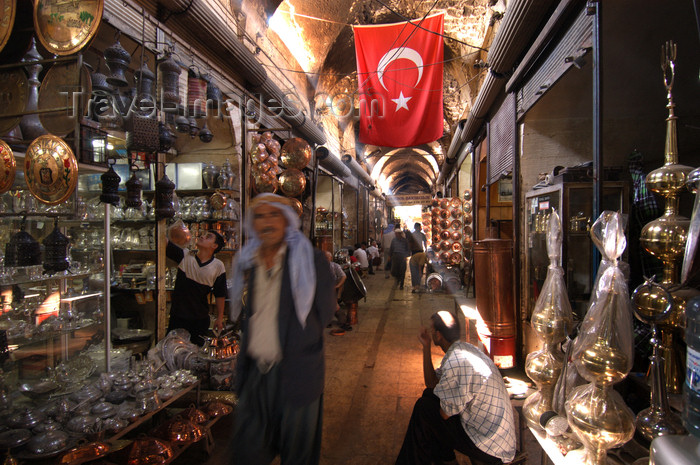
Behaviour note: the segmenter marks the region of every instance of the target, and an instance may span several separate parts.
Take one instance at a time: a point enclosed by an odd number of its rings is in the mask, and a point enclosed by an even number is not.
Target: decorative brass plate
[[[5,134],[14,128],[21,121],[21,116],[9,117],[3,117],[3,114],[14,114],[23,112],[26,106],[28,95],[28,82],[26,76],[21,68],[10,70],[0,72],[0,134]]]
[[[44,128],[50,133],[56,136],[62,137],[74,131],[76,123],[76,117],[80,118],[86,113],[92,91],[90,73],[86,66],[82,66],[82,74],[78,73],[77,61],[65,64],[54,64],[46,74],[41,84],[38,100],[38,110],[65,108],[62,110],[49,113],[43,113],[38,116]],[[76,111],[74,106],[77,101],[78,107]]]
[[[78,168],[76,159],[72,150],[68,144],[57,136],[44,135],[35,139],[28,147],[25,158],[25,180],[30,191],[39,201],[51,205],[55,205],[63,202],[69,198],[75,190],[78,179]]]
[[[14,23],[17,7],[16,0],[0,0],[0,51],[4,48],[11,34]]]
[[[60,56],[69,55],[77,52],[87,45],[95,34],[101,22],[104,4],[104,0],[34,0],[34,25],[38,39],[47,50]]]
[[[16,162],[12,149],[4,141],[0,140],[0,194],[7,192],[10,189],[14,182],[16,170]]]

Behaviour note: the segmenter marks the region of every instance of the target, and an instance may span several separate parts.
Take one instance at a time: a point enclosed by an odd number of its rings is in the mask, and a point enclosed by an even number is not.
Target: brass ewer
[[[663,197],[665,202],[665,210],[663,215],[644,226],[640,238],[641,244],[648,253],[660,259],[663,263],[663,276],[660,283],[666,289],[672,288],[678,281],[677,261],[684,253],[689,223],[688,219],[678,214],[678,196],[685,186],[688,175],[693,168],[678,164],[677,131],[677,118],[674,113],[675,106],[672,95],[676,54],[676,44],[669,40],[662,47],[662,57],[661,66],[664,73],[664,82],[667,93],[669,114],[666,121],[665,161],[663,166],[649,173],[646,178],[646,183],[653,192]],[[669,393],[680,393],[684,377],[680,362],[674,352],[674,333],[683,326],[685,302],[686,298],[680,292],[673,292],[674,304],[671,313],[665,313],[666,301],[640,296],[640,302],[644,302],[637,311],[642,321],[653,320],[661,327],[661,345],[662,357],[666,362],[665,383]],[[668,315],[662,319],[655,317],[661,313]]]
[[[631,307],[625,276],[617,263],[625,248],[624,222],[620,213],[604,211],[591,228],[591,237],[603,257],[595,286],[592,300],[574,345],[572,359],[580,374],[591,383],[574,388],[566,401],[566,411],[569,424],[586,448],[586,464],[603,465],[607,463],[607,450],[622,445],[631,439],[634,433],[634,415],[617,392],[613,390],[613,385],[625,378],[631,368],[633,359],[633,337]]]
[[[544,413],[553,410],[552,401],[554,389],[563,367],[564,355],[559,346],[566,338],[573,326],[573,317],[560,262],[562,240],[561,223],[558,213],[554,210],[548,220],[547,235],[547,249],[550,262],[547,276],[532,313],[531,320],[532,328],[543,342],[543,348],[528,355],[525,368],[526,373],[537,385],[538,390],[527,398],[523,406],[523,415],[531,428],[542,431],[541,418]]]
[[[685,432],[679,417],[670,411],[664,376],[664,361],[661,355],[661,346],[657,321],[663,321],[674,311],[674,300],[671,294],[662,286],[653,282],[653,277],[635,289],[632,296],[632,301],[637,318],[652,327],[652,336],[651,341],[653,348],[650,364],[649,373],[651,384],[650,407],[638,413],[636,420],[636,429],[648,442],[659,436],[681,434]],[[661,304],[665,304],[663,310],[657,313],[649,313],[644,309],[653,308],[658,308]]]

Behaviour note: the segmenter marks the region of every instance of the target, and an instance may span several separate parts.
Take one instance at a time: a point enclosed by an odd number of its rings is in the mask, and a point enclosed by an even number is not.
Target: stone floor
[[[445,293],[411,293],[409,274],[403,291],[396,287],[393,279],[385,279],[382,270],[363,279],[368,291],[367,299],[358,304],[358,324],[341,336],[326,335],[327,369],[324,408],[323,444],[321,465],[389,465],[393,463],[400,448],[413,405],[424,389],[422,370],[422,349],[417,337],[421,326],[426,325],[430,314],[440,310],[455,311],[455,298]],[[225,445],[231,426],[231,421],[221,421],[215,427],[216,447],[208,459],[195,460],[206,465],[221,465],[229,463]],[[436,367],[444,353],[434,346],[433,358]],[[178,458],[178,465],[193,463],[193,456]],[[468,458],[458,455],[458,463],[469,464]]]

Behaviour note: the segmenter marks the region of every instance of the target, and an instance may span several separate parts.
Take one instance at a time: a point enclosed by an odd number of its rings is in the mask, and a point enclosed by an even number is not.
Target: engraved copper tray
[[[62,203],[72,195],[76,187],[78,179],[78,168],[76,159],[72,150],[68,144],[57,136],[43,135],[34,140],[28,147],[25,158],[25,180],[30,191],[39,201],[51,205]]]
[[[104,4],[104,0],[34,0],[34,24],[37,36],[42,45],[50,52],[60,56],[70,55],[76,53],[88,44],[95,34],[101,22]]]
[[[7,192],[10,189],[14,182],[16,170],[16,163],[13,151],[11,149],[4,141],[0,140],[0,194]]]
[[[0,0],[0,51],[5,47],[11,34],[14,23],[17,7],[16,0]]]
[[[82,73],[78,73],[77,61],[65,64],[55,64],[46,74],[41,84],[37,105],[39,110],[45,110],[63,108],[63,110],[49,113],[43,113],[38,116],[44,128],[50,133],[56,136],[62,137],[74,131],[76,123],[76,117],[80,118],[86,113],[92,91],[90,74],[88,68],[83,65]],[[77,101],[78,108],[76,112],[74,105]],[[74,94],[79,92],[79,96]]]
[[[18,125],[23,116],[7,117],[2,115],[22,113],[25,109],[28,97],[28,82],[26,76],[21,68],[17,68],[12,70],[0,71],[0,134],[4,134],[8,132]]]

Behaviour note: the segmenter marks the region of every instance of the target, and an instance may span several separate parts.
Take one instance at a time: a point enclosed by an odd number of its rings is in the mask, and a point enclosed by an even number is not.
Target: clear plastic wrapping
[[[633,340],[632,309],[625,274],[620,266],[619,260],[626,247],[626,239],[624,234],[625,222],[622,215],[618,212],[604,211],[591,228],[591,239],[602,254],[602,259],[592,294],[591,301],[573,348],[573,360],[579,373],[590,382],[596,381],[603,384],[613,384],[624,379],[632,366],[634,355]]]

